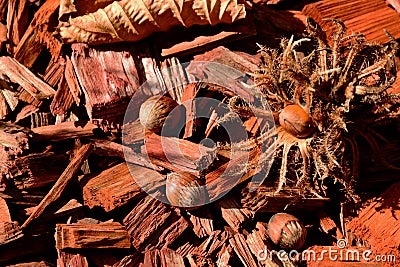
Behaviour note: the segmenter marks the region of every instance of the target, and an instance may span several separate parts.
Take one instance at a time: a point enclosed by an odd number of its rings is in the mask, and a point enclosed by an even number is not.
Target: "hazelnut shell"
[[[188,173],[178,173],[174,172],[167,175],[166,188],[166,196],[171,205],[185,208],[189,209],[193,209],[201,205],[205,204],[208,199],[208,196],[203,179]]]
[[[268,234],[272,242],[282,248],[287,249],[292,249],[296,250],[301,248],[305,242],[307,233],[306,229],[299,219],[294,216],[290,214],[284,213],[277,213],[270,218],[268,225]]]
[[[164,96],[160,96],[156,95],[149,98],[141,105],[139,113],[139,119],[141,124],[147,129],[155,133],[160,133],[162,130],[165,123],[167,119],[172,123],[181,119],[181,115],[180,112],[174,112],[174,116],[180,117],[178,118],[168,118],[169,114],[177,107],[179,106],[177,102],[171,98]],[[170,126],[173,127],[173,125]]]
[[[316,131],[315,125],[312,119],[300,105],[292,104],[287,106],[283,109],[279,115],[279,122],[282,127],[289,133],[299,138],[306,138],[312,135]]]

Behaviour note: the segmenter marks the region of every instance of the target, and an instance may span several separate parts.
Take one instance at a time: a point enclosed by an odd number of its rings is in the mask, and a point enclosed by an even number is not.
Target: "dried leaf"
[[[123,0],[116,1],[102,9],[90,14],[70,19],[68,23],[60,27],[59,32],[62,40],[66,43],[82,42],[92,44],[127,41],[137,41],[146,37],[155,32],[161,31],[165,31],[175,26],[181,25],[187,27],[194,25],[214,25],[218,23],[232,23],[245,17],[246,13],[244,5],[238,4],[236,0],[190,0],[186,1],[176,0],[156,0],[149,2],[141,0]]]

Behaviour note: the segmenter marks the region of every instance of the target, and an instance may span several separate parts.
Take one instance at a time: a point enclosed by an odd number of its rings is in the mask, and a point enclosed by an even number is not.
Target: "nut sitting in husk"
[[[279,122],[282,127],[288,132],[293,135],[299,138],[307,138],[315,132],[315,126],[311,118],[304,109],[300,105],[292,104],[285,107],[282,111],[279,116]]]
[[[149,98],[141,105],[139,113],[139,118],[142,125],[147,129],[155,133],[161,133],[164,125],[164,132],[174,128],[182,118],[181,110],[177,102],[170,98],[165,96],[157,96],[157,95]],[[169,118],[168,117],[173,110],[178,107],[178,110],[174,111]]]
[[[344,188],[340,191],[347,200],[358,202],[360,198],[357,190],[360,154],[359,148],[368,144],[377,155],[382,154],[377,143],[381,137],[381,125],[398,124],[398,95],[388,94],[387,90],[395,80],[397,72],[395,60],[399,45],[394,37],[387,33],[389,43],[383,45],[366,42],[366,38],[360,33],[347,35],[348,31],[344,23],[336,19],[327,19],[336,26],[330,36],[317,24],[313,20],[307,19],[305,39],[282,39],[280,49],[261,47],[262,63],[259,70],[255,75],[258,84],[273,113],[279,113],[279,124],[277,128],[277,139],[275,155],[276,164],[272,167],[272,173],[278,173],[276,191],[279,192],[287,187],[297,187],[302,195],[325,196],[330,195],[329,184],[336,184]],[[380,157],[382,164],[386,164],[384,158]],[[298,57],[300,51],[305,55]]]
[[[268,234],[273,243],[285,249],[292,249],[296,250],[301,248],[304,244],[306,239],[307,232],[303,224],[295,216],[285,213],[277,213],[270,218],[268,225]]]
[[[176,173],[174,172],[167,175],[166,188],[166,194],[167,198],[171,205],[185,208],[190,209],[205,204],[208,198],[206,190],[204,181],[198,177],[195,176],[188,173]]]

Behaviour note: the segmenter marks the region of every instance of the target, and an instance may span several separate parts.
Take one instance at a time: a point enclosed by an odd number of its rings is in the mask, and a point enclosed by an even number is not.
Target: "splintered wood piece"
[[[165,184],[165,178],[160,174],[154,170],[136,165],[128,165],[124,162],[102,172],[98,175],[90,179],[83,187],[83,197],[85,205],[91,208],[96,207],[101,207],[107,212],[111,211],[141,197],[145,194],[145,190],[148,192],[154,190],[160,186]]]
[[[200,144],[196,144],[189,141],[172,137],[168,137],[151,134],[145,138],[145,145],[142,149],[142,153],[146,153],[151,158],[160,159],[169,162],[176,167],[182,172],[184,171],[194,173],[199,170],[201,171],[208,167],[213,162],[216,153],[214,149],[206,147]]]
[[[209,50],[214,47],[223,43],[229,42],[252,36],[257,34],[252,17],[249,16],[230,25],[225,24],[214,26],[207,26],[194,30],[180,28],[175,31],[174,38],[169,37],[167,33],[163,33],[158,36],[161,36],[154,41],[159,42],[162,48],[161,55],[165,57],[170,56],[194,54],[205,50]]]
[[[190,216],[190,220],[193,226],[193,230],[196,235],[200,238],[202,238],[210,235],[214,230],[214,220],[213,216],[209,210],[207,209],[197,209],[199,210],[194,210],[189,212]]]
[[[65,70],[65,64],[63,59],[56,58],[51,60],[46,69],[43,78],[44,81],[50,85],[50,86],[55,87],[59,84],[60,80],[63,78]]]
[[[277,194],[275,188],[264,186],[260,186],[256,191],[250,191],[249,188],[244,188],[241,195],[246,196],[240,200],[243,206],[255,212],[281,212],[282,210],[289,211],[295,211],[300,209],[306,211],[310,211],[321,210],[325,204],[331,200],[327,198],[304,197],[298,191],[294,190],[286,192],[282,191]]]
[[[249,151],[236,151],[233,157],[230,155],[228,156],[232,157],[228,162],[224,163],[214,170],[210,172],[205,175],[207,188],[210,199],[215,199],[220,196],[231,190],[235,186],[251,178],[255,174],[259,171],[258,168],[254,168],[254,166],[257,166],[260,158],[260,149],[262,148],[256,146]],[[222,151],[218,151],[219,155],[227,154],[231,154],[229,150],[225,153]]]
[[[203,67],[203,68],[207,66],[206,62],[214,62],[222,64],[228,66],[237,70],[244,73],[256,73],[258,69],[258,64],[261,63],[259,56],[255,56],[242,52],[233,52],[223,46],[218,47],[213,49],[202,54],[194,56],[193,62],[200,62],[198,63],[204,62],[204,64],[194,65],[198,68]],[[201,73],[201,69],[197,69],[197,73]],[[190,73],[190,64],[187,71]]]
[[[3,162],[7,162],[8,160],[12,160],[19,155],[23,154],[25,152],[29,150],[32,133],[29,129],[13,124],[0,121],[0,158]],[[7,165],[1,165],[0,168],[1,171],[6,171]]]
[[[186,257],[192,253],[197,247],[197,246],[202,243],[197,240],[195,240],[191,239],[183,244],[184,245],[179,246],[176,250],[176,252],[180,254],[181,256]]]
[[[259,252],[262,251],[266,251],[265,248],[269,245],[268,240],[268,234],[267,230],[265,226],[259,222],[257,222],[256,227],[256,229],[253,229],[251,233],[246,236],[246,242],[249,248],[255,257],[257,257]]]
[[[160,250],[154,249],[155,250],[150,250],[145,253],[143,266],[154,267],[167,267],[169,266],[184,267],[185,265],[184,261],[182,256],[176,252],[168,248],[164,248]]]
[[[147,196],[139,202],[133,210],[124,218],[123,222],[131,237],[133,246],[140,251],[145,251],[156,248],[160,249],[174,242],[186,229],[190,227],[188,222],[179,214],[179,210],[170,207],[150,196]]]
[[[243,125],[245,129],[249,132],[250,136],[254,137],[261,132],[264,132],[268,130],[269,124],[270,123],[267,118],[263,118],[257,114],[254,114],[257,116],[253,116],[244,121]],[[278,116],[275,117],[277,117],[275,121],[279,120],[278,119]],[[274,112],[273,115],[277,114],[279,114]]]
[[[88,261],[86,257],[79,254],[74,255],[63,251],[60,251],[58,252],[59,256],[57,260],[57,266],[62,267],[89,267]]]
[[[357,0],[353,1],[343,0],[323,0],[304,6],[302,13],[316,21],[326,32],[327,36],[330,36],[335,29],[332,23],[323,19],[330,18],[338,19],[345,23],[347,30],[346,34],[350,35],[353,33],[363,33],[369,42],[386,43],[390,41],[383,30],[386,30],[397,39],[400,38],[400,30],[398,26],[400,22],[400,17],[398,13],[387,5],[385,1],[377,0]],[[370,18],[381,18],[376,20]]]
[[[221,249],[218,253],[217,255],[217,259],[216,266],[218,267],[229,266],[229,262],[231,259],[233,254],[232,250],[233,250],[231,246],[229,245],[224,244]]]
[[[160,257],[160,251],[156,249],[152,249],[154,250],[150,250],[145,253],[143,265],[142,265],[143,267],[146,266],[152,267],[161,266]]]
[[[253,256],[251,251],[248,245],[247,245],[245,236],[239,233],[238,233],[233,236],[233,237],[229,239],[229,242],[238,257],[245,267],[246,266],[253,267],[257,267],[260,265],[258,265],[256,260]]]
[[[159,171],[163,169],[153,164],[146,159],[143,154],[137,153],[132,149],[130,147],[106,140],[96,139],[89,139],[93,143],[95,147],[94,153],[100,155],[105,156],[118,157],[125,160],[127,162]]]
[[[48,152],[44,153],[33,153],[26,156],[21,156],[10,162],[7,169],[7,173],[14,184],[17,188],[23,190],[23,189],[36,188],[46,186],[57,180],[68,158],[66,154],[56,154],[53,152]]]
[[[130,99],[140,85],[139,80],[139,76],[134,59],[129,50],[121,51],[107,51],[94,48],[87,48],[81,45],[74,45],[71,60],[73,64],[76,75],[85,95],[86,103],[88,114],[91,119],[102,119],[107,121],[121,123]]]
[[[187,82],[186,72],[185,72],[184,68],[178,58],[174,57],[167,57],[161,64],[161,72],[163,80],[165,84],[166,89],[170,95],[176,102],[180,104],[181,102],[182,95],[185,89],[185,86]]]
[[[200,83],[191,83],[186,86],[181,97],[181,104],[185,106],[186,112],[186,117],[185,132],[183,136],[183,138],[187,138],[191,137],[193,133],[195,120],[196,116],[196,110],[195,99],[200,89],[204,87],[204,84],[199,82]]]
[[[23,235],[22,231],[17,222],[9,222],[1,221],[0,224],[0,245],[3,245],[18,239],[22,237]]]
[[[5,21],[7,17],[8,0],[0,0],[0,21]]]
[[[31,130],[36,134],[33,138],[35,142],[52,141],[52,142],[61,141],[66,139],[77,138],[92,136],[94,132],[98,127],[90,122],[78,121],[80,122],[66,122],[60,123],[56,125],[51,125],[34,128]]]
[[[160,250],[160,258],[162,266],[168,267],[169,266],[184,267],[185,265],[184,260],[181,255],[180,255],[174,251],[168,248],[164,248]]]
[[[243,208],[240,204],[235,198],[231,197],[225,197],[217,201],[216,206],[220,208],[224,219],[233,230],[237,232],[245,226],[251,222],[254,217],[254,213],[247,208]]]
[[[138,252],[131,255],[126,256],[113,265],[112,267],[134,267],[139,266],[138,264],[142,262],[143,262],[143,254]]]
[[[39,204],[34,212],[27,219],[22,226],[23,229],[25,227],[34,220],[38,218],[44,211],[46,207],[58,199],[64,191],[68,185],[76,175],[80,169],[82,165],[92,151],[92,144],[85,144],[78,150],[74,157],[70,162],[63,173],[60,176],[49,192]]]
[[[347,229],[356,236],[364,240],[367,240],[373,251],[381,255],[395,255],[396,259],[400,258],[400,253],[398,249],[400,245],[400,183],[398,182],[391,186],[378,198],[372,200],[370,204],[361,210],[357,217],[351,220],[347,225]]]
[[[83,205],[79,203],[76,199],[71,199],[64,205],[59,209],[57,210],[52,214],[47,215],[44,219],[45,220],[53,220],[59,218],[68,216],[82,209]],[[35,210],[36,207],[25,208],[25,215],[28,216],[32,214]]]
[[[67,83],[64,77],[62,77],[60,82],[58,86],[58,89],[56,93],[50,106],[50,109],[53,115],[62,115],[67,113],[73,105],[74,101],[73,95],[72,95]]]
[[[6,46],[7,40],[7,36],[6,38],[7,32],[7,26],[0,22],[0,51],[4,51]]]
[[[139,266],[139,262],[143,262],[143,254],[138,252],[137,253],[127,256],[124,257],[119,261],[112,266],[113,267],[134,267]]]
[[[15,110],[18,104],[18,98],[16,98],[14,92],[11,91],[7,89],[2,89],[0,93],[0,97],[2,102],[3,115],[5,116],[9,114],[11,112]]]
[[[274,262],[268,249],[272,247],[272,245],[269,241],[266,227],[258,221],[255,228],[246,238],[246,242],[250,250],[255,257],[262,262],[262,266],[268,266],[275,267],[282,266]]]
[[[53,266],[53,265],[44,261],[39,261],[41,262],[36,262],[22,263],[10,265],[7,265],[7,267],[49,267]],[[72,266],[70,267],[75,267],[73,266]]]
[[[12,221],[9,209],[6,201],[1,196],[0,198],[0,222],[7,222],[11,223]]]
[[[0,57],[0,74],[8,78],[13,82],[18,84],[22,86],[25,91],[35,99],[39,101],[50,97],[54,96],[55,90],[50,86],[39,78],[23,65],[13,58],[6,56],[2,56],[4,57]]]
[[[29,1],[23,0],[17,0],[15,1],[8,1],[8,9],[7,20],[8,32],[7,37],[10,42],[10,46],[9,50],[10,54],[13,54],[14,49],[19,43],[28,22],[28,7]]]
[[[215,230],[217,231],[212,232],[208,238],[199,246],[194,250],[193,255],[201,255],[205,254],[212,255],[216,254],[221,247],[226,243],[230,237],[229,233],[225,231]]]
[[[138,119],[137,121],[127,123],[122,126],[122,134],[123,134],[122,138],[124,144],[127,145],[132,145],[144,143],[145,129]]]
[[[54,59],[58,58],[60,54],[62,45],[60,41],[53,35],[54,28],[58,22],[55,15],[58,11],[60,2],[59,0],[46,0],[41,6],[34,16],[28,28],[19,42],[15,52],[14,56],[20,63],[29,68],[33,66],[36,61],[40,59],[41,52],[46,48],[49,50],[53,58]]]
[[[61,249],[94,248],[98,249],[101,248],[127,249],[131,247],[129,240],[129,237],[124,227],[119,222],[110,222],[112,223],[89,224],[56,224],[56,248]]]
[[[27,104],[29,105],[24,106],[21,110],[17,115],[15,121],[15,123],[18,123],[36,113],[37,112],[39,112],[39,108],[38,107],[31,104]]]
[[[3,89],[2,92],[3,96],[5,99],[7,103],[10,110],[13,111],[15,110],[18,104],[18,99],[13,92],[7,89]]]
[[[2,90],[0,90],[0,118],[1,120],[5,118],[9,113],[9,111],[8,107],[7,102],[3,94]]]
[[[182,254],[181,250],[183,249],[179,248],[179,253],[185,256],[189,261],[191,266],[207,266],[213,263],[218,257],[223,246],[227,245],[230,234],[227,232],[218,230],[211,233],[209,237],[200,244],[195,244],[195,247],[188,250],[186,253]]]
[[[80,100],[81,90],[78,79],[75,72],[73,65],[69,57],[67,55],[65,65],[65,71],[64,76],[71,94],[73,98],[76,105],[80,105]]]

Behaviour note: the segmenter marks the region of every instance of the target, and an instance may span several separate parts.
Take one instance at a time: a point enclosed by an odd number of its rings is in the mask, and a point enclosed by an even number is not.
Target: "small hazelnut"
[[[306,229],[299,219],[294,216],[290,214],[284,213],[277,213],[270,218],[268,225],[268,234],[272,242],[277,245],[285,249],[292,249],[296,250],[301,248],[305,242],[307,233]]]
[[[306,138],[312,135],[315,131],[315,125],[312,119],[304,109],[300,105],[292,104],[287,106],[283,109],[279,115],[279,122],[282,127],[289,133],[299,138]]]
[[[164,123],[168,123],[171,125],[165,125],[166,130],[170,130],[169,128],[173,129],[178,123],[182,118],[181,110],[177,102],[171,98],[164,96],[160,96],[156,95],[149,98],[141,105],[139,113],[139,119],[141,124],[147,129],[155,133],[160,133],[163,129]],[[172,113],[171,112],[178,107],[178,109]],[[168,117],[171,113],[173,117]]]
[[[206,203],[208,196],[204,185],[205,185],[204,181],[200,178],[189,173],[180,173],[172,172],[167,175],[166,188],[166,196],[171,205],[184,208],[191,209],[195,208]]]

